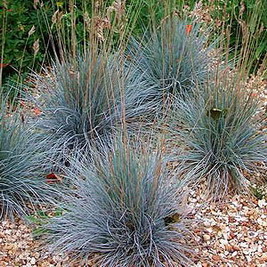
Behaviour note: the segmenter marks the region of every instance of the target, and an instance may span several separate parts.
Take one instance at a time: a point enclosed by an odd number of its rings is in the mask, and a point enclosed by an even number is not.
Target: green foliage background
[[[31,69],[35,69],[43,62],[45,55],[45,38],[48,32],[39,10],[34,8],[33,1],[9,0],[1,5],[0,17],[2,25],[1,26],[1,45],[4,52],[3,55],[3,64],[10,64],[2,70],[4,78],[11,74],[17,74],[23,72],[27,72]],[[34,56],[33,43],[39,39],[40,43],[40,48],[38,53]],[[44,6],[49,17],[52,13],[51,5]],[[29,32],[34,25],[36,31],[29,36]]]
[[[9,64],[2,69],[3,82],[11,75],[18,75],[23,80],[31,69],[38,71],[43,63],[49,64],[49,58],[47,55],[52,53],[51,38],[56,32],[56,25],[53,25],[52,18],[56,11],[63,13],[61,26],[68,36],[71,28],[71,19],[70,0],[63,0],[59,1],[51,0],[36,1],[14,0],[0,0],[0,21],[1,25],[0,30],[0,57],[1,63]],[[247,30],[253,37],[255,44],[255,50],[253,53],[253,65],[263,61],[267,50],[267,40],[266,36],[267,18],[265,14],[267,10],[267,1],[263,0],[231,0],[227,1],[217,0],[210,1],[202,0],[202,7],[208,8],[210,16],[214,21],[219,20],[223,23],[224,27],[230,26],[230,40],[229,44],[231,48],[237,47],[240,48],[242,44],[242,35],[244,35],[244,25],[247,25]],[[166,3],[168,2],[169,10],[176,10],[179,15],[183,16],[182,8],[186,5],[192,10],[198,1],[194,0],[186,0],[182,1],[178,0],[159,1],[153,0],[126,0],[126,9],[136,12],[136,7],[140,6],[137,19],[133,31],[134,35],[140,35],[143,31],[152,22],[158,22],[163,18],[166,13]],[[78,44],[82,44],[84,39],[84,16],[85,10],[91,15],[92,0],[74,0],[76,21],[76,36]],[[39,48],[38,53],[34,54],[33,44],[39,39]],[[35,32],[29,36],[29,31],[35,26]],[[105,2],[106,6],[110,5],[114,1],[110,0]],[[221,25],[215,29],[220,36]]]

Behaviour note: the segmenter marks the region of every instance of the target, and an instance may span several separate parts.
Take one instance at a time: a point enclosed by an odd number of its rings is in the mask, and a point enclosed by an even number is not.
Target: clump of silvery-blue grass
[[[133,70],[133,76],[140,76],[146,85],[138,88],[142,90],[135,90],[136,98],[136,103],[142,106],[149,104],[149,109],[145,107],[146,111],[161,111],[163,106],[167,103],[172,102],[173,96],[178,97],[184,97],[193,90],[203,84],[207,79],[211,71],[211,64],[213,60],[210,54],[212,46],[207,44],[207,36],[208,32],[200,28],[200,25],[192,22],[181,21],[176,18],[173,18],[164,20],[159,28],[148,33],[147,32],[142,41],[135,40],[131,42],[127,58],[129,68]]]
[[[2,98],[0,100],[0,197],[0,219],[13,219],[15,215],[23,216],[29,214],[34,208],[36,204],[49,204],[56,192],[46,184],[45,177],[47,165],[44,166],[48,156],[44,149],[45,143],[47,144],[47,140],[42,140],[26,125],[21,121],[20,112],[18,109],[14,112],[12,110],[13,106],[6,104],[6,99]]]
[[[47,227],[52,249],[57,249],[62,252],[68,252],[76,254],[82,264],[86,264],[87,260],[93,255],[97,255],[97,263],[101,266],[166,266],[175,266],[179,264],[186,265],[190,264],[189,256],[191,252],[189,245],[190,240],[187,221],[184,216],[182,201],[182,194],[178,192],[178,186],[170,177],[163,161],[160,156],[141,152],[138,148],[133,149],[126,145],[119,142],[111,148],[101,148],[102,153],[96,152],[89,160],[85,159],[72,162],[73,169],[66,169],[66,179],[72,183],[73,191],[63,197],[63,203],[60,207],[65,210],[62,216],[53,218]]]
[[[237,192],[248,190],[251,178],[258,172],[262,172],[261,163],[266,161],[267,156],[266,141],[266,135],[259,131],[260,122],[255,119],[258,109],[258,99],[252,94],[247,94],[245,90],[240,90],[238,82],[230,82],[226,80],[216,83],[210,83],[198,97],[191,98],[186,101],[181,100],[176,102],[176,108],[173,116],[174,120],[179,126],[176,131],[177,135],[181,138],[187,149],[181,159],[185,162],[184,169],[187,174],[186,179],[193,183],[199,182],[206,178],[209,193],[214,199],[221,198],[226,194],[232,191]]]
[[[87,55],[82,55],[75,59],[67,59],[62,62],[56,62],[51,71],[48,70],[46,75],[37,75],[36,79],[37,87],[42,94],[37,98],[37,102],[42,112],[38,124],[39,131],[50,138],[50,143],[64,151],[72,150],[74,147],[83,150],[88,146],[97,142],[104,143],[109,143],[113,133],[121,126],[123,121],[133,118],[137,112],[134,105],[127,105],[128,108],[126,112],[126,101],[133,101],[124,98],[124,88],[127,84],[127,75],[124,71],[118,55],[106,56],[104,52],[94,53],[89,51]],[[131,79],[131,86],[137,87],[138,83]]]

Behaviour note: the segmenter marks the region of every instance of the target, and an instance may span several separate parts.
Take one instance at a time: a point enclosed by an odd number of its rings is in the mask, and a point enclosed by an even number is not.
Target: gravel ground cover
[[[225,267],[229,266],[234,267],[244,266],[253,267],[263,267],[267,266],[267,185],[260,188],[261,196],[257,198],[250,195],[237,195],[231,196],[223,203],[211,203],[206,201],[205,196],[201,193],[204,189],[191,190],[188,199],[189,215],[197,220],[192,226],[194,235],[192,242],[196,244],[195,249],[196,254],[194,260],[196,267],[207,267],[212,266]],[[0,222],[0,267],[13,267],[17,266],[22,267],[81,267],[85,265],[70,263],[71,255],[59,255],[48,250],[40,239],[35,239],[32,234],[33,227],[18,219],[14,221],[4,221]],[[262,108],[259,114],[263,121],[262,131],[266,131],[266,121],[267,95],[266,82],[260,80],[261,88],[254,93],[259,93],[262,101]],[[33,111],[34,115],[38,115],[40,111],[31,107],[28,112]],[[93,258],[87,266],[95,266]],[[253,87],[254,77],[251,81],[251,87]],[[266,173],[261,174],[266,180]]]
[[[193,230],[197,246],[195,250],[196,254],[194,261],[197,267],[220,266],[241,266],[262,267],[267,266],[267,199],[257,199],[254,197],[246,195],[237,195],[230,197],[228,201],[220,204],[216,203],[204,204],[204,197],[196,191],[191,191],[189,198],[188,207],[193,212],[189,215],[196,219]],[[48,251],[43,245],[41,241],[33,238],[31,226],[26,224],[21,220],[17,220],[13,222],[7,221],[3,221],[0,226],[0,266],[43,267],[61,266],[68,267],[81,267],[81,265],[70,263],[70,256],[59,255]],[[94,266],[93,259],[90,266]]]
[[[243,266],[245,265],[253,267],[259,266],[267,266],[267,204],[266,199],[259,200],[250,196],[246,196],[236,195],[229,199],[226,203],[219,204],[210,204],[200,208],[203,203],[199,202],[199,197],[195,195],[191,199],[190,205],[195,207],[199,206],[199,209],[195,216],[200,220],[200,224],[195,229],[196,240],[199,246],[197,250],[198,254],[198,258],[196,261],[196,266]]]

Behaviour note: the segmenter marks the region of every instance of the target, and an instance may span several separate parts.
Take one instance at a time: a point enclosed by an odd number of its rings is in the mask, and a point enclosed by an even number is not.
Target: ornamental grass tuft
[[[89,258],[96,255],[99,266],[158,266],[177,266],[177,262],[188,267],[191,263],[188,257],[191,252],[189,247],[190,237],[188,226],[188,219],[185,219],[182,202],[182,196],[178,189],[177,182],[172,181],[168,174],[165,166],[159,155],[148,155],[148,153],[140,153],[140,149],[130,147],[120,142],[111,149],[101,148],[102,154],[96,153],[89,161],[85,159],[72,162],[73,169],[67,169],[66,178],[73,183],[73,191],[63,197],[64,201],[60,208],[65,210],[62,216],[53,218],[47,227],[52,250],[57,249],[62,252],[68,252],[76,254],[82,264],[86,264]]]
[[[150,107],[149,111],[153,110],[160,112],[166,104],[172,102],[173,96],[178,97],[183,97],[199,86],[203,84],[207,79],[211,70],[212,57],[210,55],[212,45],[207,44],[207,31],[203,31],[198,24],[194,23],[189,24],[185,21],[181,21],[177,18],[173,18],[164,20],[159,28],[148,33],[144,37],[142,41],[134,40],[130,42],[128,54],[128,67],[134,70],[133,75],[141,76],[145,86],[138,88],[142,90],[136,90],[136,103],[143,105],[149,103]]]
[[[41,132],[46,136],[50,136],[51,142],[54,142],[55,147],[61,147],[62,151],[75,148],[84,149],[89,145],[94,144],[99,141],[102,143],[108,143],[112,134],[117,126],[121,124],[123,111],[123,101],[122,103],[124,81],[123,72],[120,68],[119,59],[116,55],[109,57],[103,54],[96,54],[88,52],[87,55],[80,56],[76,59],[70,59],[55,63],[52,71],[47,70],[47,75],[43,76],[38,75],[37,80],[37,86],[43,93],[37,100],[39,106],[42,111],[38,125]]]
[[[33,211],[36,205],[41,204],[39,203],[46,204],[50,203],[55,195],[55,191],[45,183],[45,175],[46,167],[44,167],[44,163],[48,157],[47,153],[44,150],[44,143],[47,143],[47,140],[41,141],[37,135],[28,127],[21,120],[20,114],[18,110],[14,113],[11,106],[6,104],[6,99],[2,98],[0,100],[0,219],[14,219],[15,216],[19,216],[23,217]]]
[[[184,170],[188,175],[186,176],[188,181],[193,183],[199,182],[204,178],[207,180],[209,194],[215,199],[221,199],[231,191],[248,191],[251,178],[258,172],[263,171],[261,164],[265,162],[267,157],[266,140],[266,135],[259,130],[260,123],[256,118],[258,107],[258,98],[253,94],[248,94],[245,89],[241,90],[238,83],[226,81],[216,84],[211,82],[206,88],[206,93],[186,101],[177,101],[177,105],[174,114],[175,121],[180,123],[180,127],[176,135],[182,137],[182,140],[186,147],[185,154],[179,159],[185,162]]]

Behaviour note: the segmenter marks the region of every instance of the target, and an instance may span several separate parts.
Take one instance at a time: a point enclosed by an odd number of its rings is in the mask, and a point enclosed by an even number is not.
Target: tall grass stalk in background
[[[135,27],[139,14],[140,10],[144,4],[141,0],[137,0],[129,4],[124,1],[86,1],[82,0],[78,2],[73,0],[69,0],[61,6],[56,8],[52,18],[52,25],[50,26],[50,18],[43,12],[44,19],[47,21],[47,25],[50,29],[52,46],[57,57],[61,60],[63,60],[67,54],[71,54],[74,59],[78,53],[86,53],[88,49],[98,51],[99,49],[103,50],[108,54],[114,52],[114,49],[118,50],[122,50]]]
[[[221,48],[225,51],[227,61],[231,60],[238,69],[240,74],[243,78],[247,77],[251,74],[257,74],[258,71],[266,77],[266,72],[265,68],[267,61],[266,53],[267,51],[267,31],[266,33],[267,22],[265,12],[267,5],[266,1],[262,0],[248,0],[240,1],[236,0],[231,2],[225,1],[222,5],[215,1],[213,11],[210,12],[212,16],[217,17],[218,26],[214,27],[218,34],[226,38],[221,38],[222,44]],[[205,4],[209,6],[210,2]],[[209,9],[213,9],[211,5]],[[226,16],[222,14],[227,14]]]
[[[178,263],[186,265],[190,263],[188,252],[190,255],[187,222],[183,216],[183,211],[181,203],[182,195],[178,193],[178,188],[168,175],[164,162],[158,154],[150,155],[146,149],[143,154],[139,148],[134,149],[118,141],[112,149],[102,148],[102,154],[94,153],[93,160],[79,160],[72,163],[73,169],[66,170],[66,179],[70,180],[75,189],[67,196],[63,196],[64,201],[61,206],[65,211],[62,217],[54,218],[47,227],[50,232],[48,237],[51,242],[52,249],[58,249],[64,252],[74,252],[84,265],[92,255],[99,254],[97,263],[103,266],[165,266],[164,263],[170,266],[174,266]]]
[[[265,162],[267,157],[266,138],[259,130],[258,122],[254,118],[257,113],[258,107],[258,101],[256,97],[239,87],[241,83],[237,83],[226,81],[221,81],[216,84],[211,82],[207,87],[206,95],[202,93],[200,97],[186,101],[177,101],[177,108],[174,113],[175,120],[181,123],[182,129],[177,132],[182,138],[187,149],[181,158],[185,163],[185,167],[186,179],[192,183],[197,183],[201,181],[205,178],[208,185],[208,191],[215,198],[221,198],[227,193],[231,191],[243,191],[248,189],[249,185],[249,181],[253,174],[261,170],[260,163]]]
[[[38,73],[44,65],[51,65],[51,59],[57,58],[61,61],[71,54],[74,59],[78,54],[87,52],[89,45],[92,50],[99,51],[99,49],[110,51],[116,47],[124,46],[123,44],[134,27],[141,5],[141,0],[137,0],[132,4],[126,6],[125,1],[87,1],[83,0],[53,1],[39,1],[25,2],[19,0],[15,1],[10,0],[6,0],[1,7],[0,14],[2,26],[0,34],[0,86],[5,84],[5,88],[9,86],[9,80],[24,83],[29,72],[33,69]]]
[[[224,35],[225,39],[221,38],[222,42],[222,48],[231,48],[228,55],[231,59],[239,54],[238,64],[247,65],[247,72],[256,71],[261,63],[266,64],[266,24],[265,14],[266,0],[260,0],[206,1],[182,1],[168,0],[160,2],[155,0],[147,1],[138,0],[134,1],[93,1],[79,0],[57,1],[41,1],[5,0],[2,4],[0,15],[2,25],[0,37],[1,51],[1,64],[9,65],[0,69],[0,78],[6,83],[9,77],[18,81],[23,81],[32,67],[36,71],[41,70],[40,65],[50,64],[49,56],[63,58],[65,54],[77,55],[79,51],[85,51],[89,45],[97,41],[102,46],[113,48],[125,45],[132,32],[137,37],[143,32],[143,28],[152,27],[155,31],[161,20],[169,16],[174,12],[182,18],[193,13],[203,22],[207,23],[214,30],[216,37]],[[254,49],[255,53],[246,53]],[[109,41],[103,44],[104,39]]]
[[[12,107],[8,107],[5,99],[1,96],[0,107],[0,219],[13,219],[15,215],[23,216],[31,212],[35,204],[46,203],[50,203],[52,201],[54,194],[51,188],[46,185],[44,176],[45,172],[44,163],[47,159],[47,155],[44,151],[43,146],[47,141],[41,142],[35,134],[21,122],[19,114],[12,113]]]

